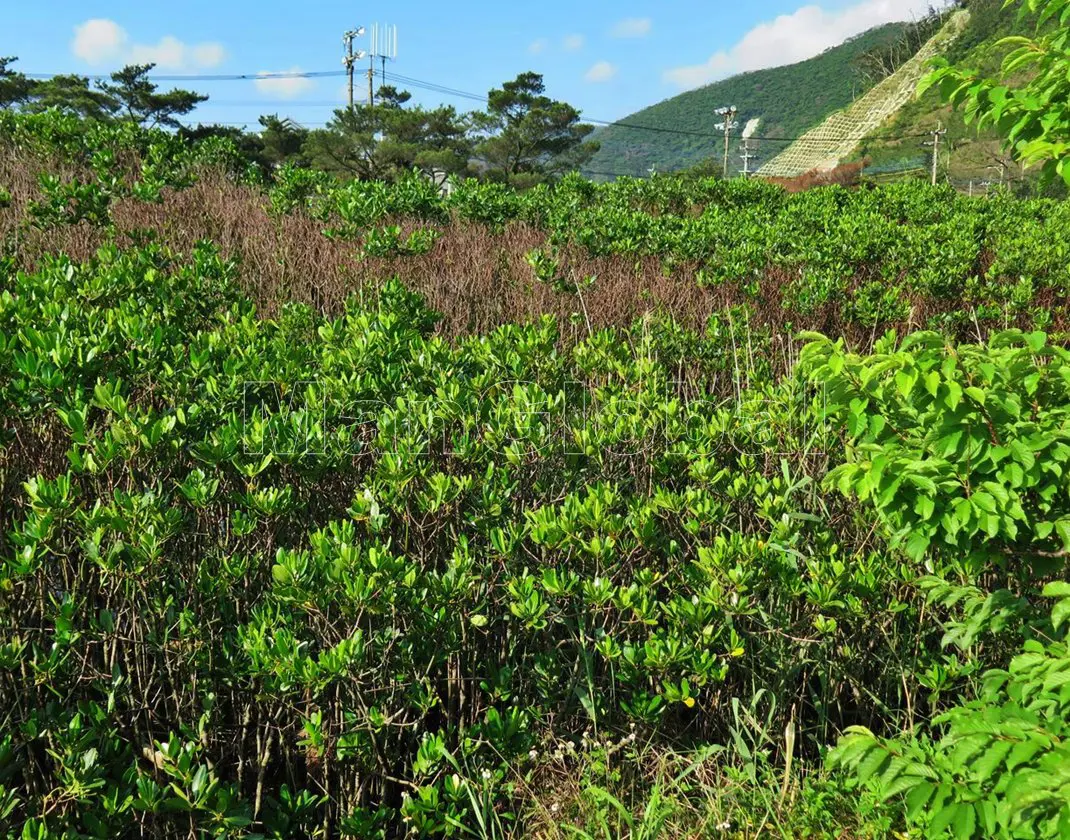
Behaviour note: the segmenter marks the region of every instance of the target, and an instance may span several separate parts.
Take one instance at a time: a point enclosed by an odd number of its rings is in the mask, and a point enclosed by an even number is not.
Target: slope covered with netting
[[[909,60],[894,73],[878,84],[848,107],[836,113],[805,134],[758,170],[758,175],[772,177],[793,177],[815,170],[833,169],[856,149],[860,141],[890,118],[912,98],[930,60],[943,52],[963,31],[969,19],[969,11],[961,10],[951,15],[945,25]]]

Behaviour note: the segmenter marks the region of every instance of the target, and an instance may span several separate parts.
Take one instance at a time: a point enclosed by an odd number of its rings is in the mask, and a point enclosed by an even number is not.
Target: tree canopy
[[[177,118],[191,113],[197,105],[209,98],[205,95],[178,88],[162,93],[148,76],[155,64],[129,65],[111,74],[110,80],[92,85],[87,77],[74,74],[62,74],[39,80],[33,80],[12,69],[16,57],[1,57],[0,62],[0,108],[18,107],[32,113],[56,109],[86,118],[99,120],[126,119],[148,127],[165,127],[178,130],[182,125]]]
[[[570,104],[548,97],[542,75],[527,71],[489,92],[487,110],[463,113],[446,104],[430,108],[412,104],[410,92],[386,85],[379,88],[374,104],[338,109],[324,129],[310,130],[277,115],[263,115],[258,133],[221,125],[188,126],[180,122],[209,97],[183,88],[161,91],[150,76],[154,64],[129,65],[94,84],[86,77],[68,73],[36,81],[13,69],[14,56],[0,58],[0,107],[35,112],[56,109],[85,118],[102,121],[130,121],[140,125],[175,130],[194,144],[211,137],[229,138],[248,159],[266,171],[284,164],[315,168],[341,176],[365,179],[391,179],[417,168],[428,172],[473,176],[527,187],[581,167],[597,150],[598,144],[587,140],[594,127],[581,121],[580,112]]]
[[[537,73],[527,72],[489,92],[487,112],[477,115],[476,124],[485,136],[474,149],[485,170],[510,181],[537,181],[554,174],[578,168],[598,151],[598,143],[584,141],[594,129],[592,125],[581,123],[579,111],[569,104],[549,98],[545,93],[543,77]]]
[[[17,61],[17,57],[10,56],[8,57],[0,57],[0,108],[7,108],[24,102],[28,99],[33,88],[33,82],[24,75],[11,69],[12,64]]]
[[[337,110],[326,128],[309,133],[302,150],[313,167],[338,174],[367,179],[388,178],[416,167],[456,173],[465,171],[472,148],[468,118],[447,105],[431,109],[406,106],[411,96],[406,92],[385,86],[379,89],[376,105]]]
[[[46,80],[34,82],[25,107],[28,112],[38,112],[54,109],[91,119],[102,120],[112,117],[119,109],[118,103],[106,93],[91,86],[88,78],[71,74],[53,76]]]
[[[150,127],[163,126],[176,129],[181,125],[176,117],[188,115],[197,105],[207,100],[209,96],[185,90],[174,89],[165,93],[158,92],[157,86],[147,77],[156,64],[129,65],[111,75],[111,81],[100,83],[100,89],[116,103],[118,112],[125,118]]]

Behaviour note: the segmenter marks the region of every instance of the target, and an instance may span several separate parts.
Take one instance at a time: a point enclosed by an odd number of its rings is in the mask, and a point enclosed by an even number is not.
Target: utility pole
[[[743,171],[742,173],[745,179],[751,174],[749,166],[750,160],[757,157],[758,139],[754,139],[754,146],[751,145],[751,141],[760,123],[760,118],[752,118],[745,124],[742,134],[742,150],[741,157],[743,161]]]
[[[743,169],[742,173],[744,178],[749,177],[750,173],[749,166],[749,161],[757,155],[751,152],[750,141],[749,139],[744,139],[740,156],[743,161]]]
[[[986,171],[997,170],[998,168],[1000,175],[998,185],[1001,189],[1004,185],[1006,172],[1006,163],[1001,159],[997,158],[998,164],[986,167]],[[991,182],[987,181],[988,185],[991,186]]]
[[[374,77],[375,73],[374,68],[375,55],[369,55],[369,67],[367,72],[368,86],[368,101],[370,106],[374,106]]]
[[[931,132],[933,139],[932,141],[927,141],[925,145],[932,145],[933,149],[932,157],[931,176],[931,182],[934,187],[937,181],[938,154],[940,137],[947,133],[938,121],[938,127]]]
[[[362,36],[365,31],[364,27],[357,27],[356,29],[346,31],[343,36],[343,43],[345,47],[345,52],[342,62],[347,71],[348,81],[348,107],[351,112],[354,107],[354,70],[355,62],[364,56],[363,51],[353,52],[353,44],[354,38]]]
[[[739,110],[734,106],[718,108],[715,112],[718,116],[721,116],[723,121],[714,127],[718,130],[724,130],[724,135],[723,178],[728,179],[728,168],[731,137],[731,131],[738,126],[734,119]]]

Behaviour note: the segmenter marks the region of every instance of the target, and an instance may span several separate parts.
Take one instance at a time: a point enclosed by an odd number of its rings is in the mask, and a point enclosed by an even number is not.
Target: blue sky
[[[159,74],[217,74],[341,70],[342,32],[378,20],[399,27],[399,57],[386,70],[479,94],[527,69],[544,74],[549,94],[578,106],[591,118],[613,120],[688,88],[739,72],[801,60],[877,24],[922,15],[928,0],[825,0],[817,5],[794,0],[660,0],[624,0],[620,2],[547,0],[534,4],[507,2],[442,3],[423,0],[367,6],[336,0],[233,2],[179,0],[175,2],[54,0],[17,3],[11,0],[0,37],[0,55],[17,55],[23,72],[101,74],[133,61],[156,61]],[[308,125],[322,124],[344,97],[344,77],[184,83],[211,96],[192,120],[254,124],[260,113],[280,113]],[[429,105],[447,102],[467,111],[478,103],[411,88],[416,101]],[[358,98],[366,88],[366,80],[358,75]],[[367,48],[367,37],[357,39],[356,48]]]

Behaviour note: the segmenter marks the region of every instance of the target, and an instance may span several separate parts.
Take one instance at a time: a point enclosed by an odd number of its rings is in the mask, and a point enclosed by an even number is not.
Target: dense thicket
[[[1059,836],[1066,823],[1067,553],[1070,548],[1070,357],[1065,349],[1066,208],[1052,201],[974,200],[918,185],[787,194],[767,184],[656,179],[599,186],[574,178],[520,193],[502,185],[468,182],[445,199],[425,178],[349,183],[291,168],[266,185],[231,144],[46,117],[0,117],[0,406],[0,831],[25,838],[440,836],[884,836],[913,828],[965,837]],[[798,334],[804,322],[836,335]],[[844,731],[830,770],[823,758]]]
[[[284,167],[267,185],[224,140],[190,147],[171,135],[101,125],[86,131],[77,120],[9,117],[9,140],[0,156],[0,176],[10,185],[11,207],[0,211],[0,231],[17,266],[31,269],[40,255],[59,249],[81,260],[117,235],[120,242],[139,241],[146,235],[186,253],[203,238],[243,261],[238,270],[245,288],[264,311],[291,297],[336,312],[349,295],[398,273],[444,315],[442,330],[451,336],[535,318],[546,312],[598,326],[627,326],[646,311],[666,311],[695,330],[726,305],[744,306],[751,321],[781,332],[807,327],[849,336],[862,346],[889,327],[941,329],[956,337],[983,338],[993,327],[1064,328],[1066,314],[1068,206],[1053,200],[1015,201],[1005,195],[982,201],[914,182],[863,190],[837,188],[793,194],[761,182],[657,178],[598,185],[573,177],[523,192],[502,185],[466,181],[445,198],[431,181],[413,173],[399,183],[339,181],[319,172]],[[42,166],[59,173],[38,181]]]

